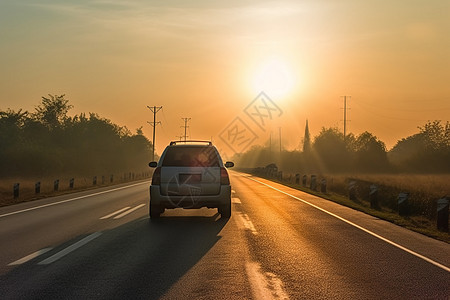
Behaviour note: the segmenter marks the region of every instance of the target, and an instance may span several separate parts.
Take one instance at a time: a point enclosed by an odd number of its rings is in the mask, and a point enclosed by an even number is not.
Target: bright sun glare
[[[263,63],[257,70],[253,78],[252,87],[254,93],[257,93],[263,91],[270,97],[283,97],[288,95],[291,91],[293,87],[293,77],[292,73],[289,68],[285,62],[279,59],[273,59]]]

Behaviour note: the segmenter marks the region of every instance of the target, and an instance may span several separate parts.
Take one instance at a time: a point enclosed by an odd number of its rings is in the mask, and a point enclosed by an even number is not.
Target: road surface
[[[448,299],[450,295],[450,245],[407,230],[376,218],[267,180],[236,172],[230,172],[232,187],[232,218],[222,220],[216,209],[184,210],[166,210],[158,222],[148,222],[148,181],[98,189],[0,208],[0,299],[267,299]]]

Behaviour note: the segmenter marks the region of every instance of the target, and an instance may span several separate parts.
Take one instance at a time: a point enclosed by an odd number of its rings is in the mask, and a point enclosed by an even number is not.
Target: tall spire
[[[309,131],[308,120],[306,120],[305,133],[304,135],[303,150],[304,153],[309,153],[311,149],[311,144],[310,135]]]

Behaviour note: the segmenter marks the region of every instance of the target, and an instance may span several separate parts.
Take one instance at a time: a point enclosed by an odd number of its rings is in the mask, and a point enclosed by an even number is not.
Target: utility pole
[[[162,110],[162,106],[156,107],[158,106],[152,106],[154,107],[147,106],[153,113],[153,122],[148,122],[149,124],[153,126],[153,133],[152,150],[152,161],[154,161],[155,145],[155,132],[156,126],[157,124],[161,124],[161,122],[156,122],[156,114],[161,108]]]
[[[187,137],[187,128],[190,126],[187,126],[188,121],[192,119],[190,118],[182,118],[183,121],[184,119],[184,126],[180,126],[183,127],[184,127],[184,140],[186,143]]]
[[[271,155],[272,149],[272,131],[270,132],[269,143],[269,155]]]
[[[352,96],[342,96],[344,99],[344,109],[343,107],[344,113],[344,140],[346,139],[346,135],[347,131],[346,127],[347,123],[347,97],[349,98]]]
[[[281,133],[281,127],[279,127],[279,150],[281,154],[282,148]]]

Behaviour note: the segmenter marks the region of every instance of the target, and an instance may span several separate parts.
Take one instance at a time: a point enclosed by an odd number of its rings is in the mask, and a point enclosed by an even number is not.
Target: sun
[[[268,96],[281,98],[286,96],[292,91],[293,85],[293,75],[288,65],[282,60],[277,58],[273,58],[264,62],[257,68],[252,80],[252,89],[254,93],[265,92]]]

